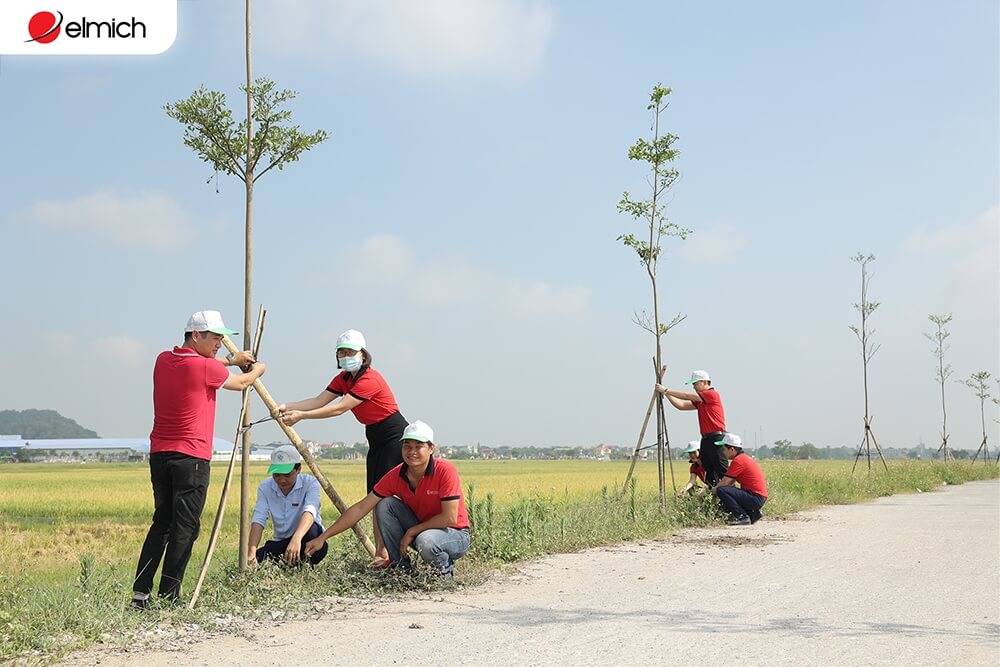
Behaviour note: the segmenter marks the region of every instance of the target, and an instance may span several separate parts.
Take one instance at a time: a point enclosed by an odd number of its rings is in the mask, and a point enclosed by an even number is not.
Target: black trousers
[[[388,472],[398,465],[403,462],[401,450],[401,439],[403,432],[407,425],[406,419],[398,412],[374,424],[366,426],[366,438],[370,447],[366,460],[366,473],[367,493],[371,492],[378,481]]]
[[[729,466],[729,461],[725,456],[720,445],[714,444],[723,437],[724,431],[703,434],[700,445],[700,460],[705,472],[705,480],[708,485],[715,487],[727,471]]]
[[[150,454],[150,475],[154,499],[153,519],[140,553],[133,590],[142,593],[151,593],[154,576],[162,561],[163,565],[158,592],[160,596],[176,600],[179,596],[181,584],[194,542],[199,534],[201,516],[205,503],[210,476],[210,462],[175,452],[162,452]]]
[[[256,559],[259,564],[267,559],[282,561],[283,557],[291,539],[290,537],[280,540],[269,540],[256,551]],[[304,553],[304,547],[307,542],[319,536],[322,532],[322,528],[318,523],[314,522],[302,539],[300,554],[300,563],[309,560],[314,566],[323,560],[328,550],[328,543],[324,543],[323,547],[307,559]]]

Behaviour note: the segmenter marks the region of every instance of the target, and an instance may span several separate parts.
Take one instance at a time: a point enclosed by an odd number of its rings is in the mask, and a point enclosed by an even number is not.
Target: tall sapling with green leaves
[[[661,242],[664,237],[679,237],[683,240],[690,232],[667,219],[664,213],[666,205],[666,194],[679,177],[679,171],[671,165],[680,154],[674,145],[679,137],[661,129],[661,118],[668,106],[667,99],[672,90],[658,83],[652,91],[647,109],[652,113],[651,138],[639,138],[628,150],[628,159],[647,163],[651,173],[649,177],[650,195],[648,199],[634,199],[626,190],[618,204],[618,211],[627,214],[643,226],[642,235],[624,234],[618,237],[619,241],[636,252],[650,281],[652,300],[652,315],[644,311],[635,313],[634,322],[654,336],[655,344],[654,369],[655,383],[661,383],[664,369],[662,358],[661,336],[685,319],[679,314],[668,322],[661,322],[657,278],[657,266],[661,251]],[[669,454],[669,440],[666,434],[666,421],[663,412],[662,395],[654,392],[640,435],[625,484],[628,485],[654,401],[657,407],[658,437],[657,447],[660,479],[661,504],[665,502],[665,483],[663,477],[663,448],[665,440]]]
[[[251,0],[245,0],[245,82],[241,89],[245,95],[246,119],[237,125],[223,93],[200,87],[186,99],[164,106],[167,115],[185,125],[184,142],[199,158],[211,165],[215,171],[237,176],[245,185],[245,241],[244,350],[251,349],[252,238],[254,185],[259,178],[272,169],[281,169],[300,158],[301,154],[327,139],[329,135],[323,129],[308,134],[290,123],[291,113],[282,106],[297,96],[291,90],[277,90],[273,81],[266,78],[253,79],[251,36]],[[249,468],[250,436],[247,430],[242,437],[240,562],[241,570],[247,569],[246,549],[249,537]],[[244,411],[244,425],[249,425],[251,418],[249,408]]]

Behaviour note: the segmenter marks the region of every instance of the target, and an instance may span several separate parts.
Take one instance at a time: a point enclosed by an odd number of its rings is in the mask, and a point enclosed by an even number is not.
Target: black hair
[[[190,331],[186,331],[184,335],[184,342],[187,343],[193,340],[193,334],[194,332]],[[201,338],[205,338],[205,334],[214,333],[209,331],[201,331],[196,333],[202,334]]]

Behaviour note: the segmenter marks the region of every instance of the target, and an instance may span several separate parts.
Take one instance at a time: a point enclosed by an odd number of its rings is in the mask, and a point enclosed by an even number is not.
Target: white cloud
[[[61,80],[57,84],[59,90],[67,102],[79,103],[81,98],[98,98],[108,95],[112,91],[113,85],[112,78],[107,76],[70,76]]]
[[[51,331],[44,333],[43,338],[45,349],[53,353],[64,354],[73,354],[77,348],[77,342],[75,336],[69,333],[60,331]]]
[[[486,72],[513,78],[530,75],[539,65],[554,24],[554,13],[548,2],[541,0],[412,0],[287,0],[280,3],[266,3],[261,6],[262,24],[269,28],[260,35],[271,48],[292,55],[329,56],[352,55],[420,77],[447,77],[468,72],[479,74]]]
[[[79,234],[113,242],[126,247],[150,250],[173,250],[186,246],[193,236],[188,218],[173,199],[166,195],[151,193],[122,194],[109,190],[102,190],[95,193],[66,201],[40,201],[15,218],[24,223],[66,229]]]
[[[996,283],[1000,270],[1000,206],[995,205],[970,222],[950,224],[936,229],[920,229],[909,236],[904,243],[904,249],[908,252],[934,261],[944,273],[953,275],[957,286],[983,296],[983,290],[996,291]]]
[[[43,334],[44,347],[51,354],[63,359],[67,362],[79,366],[81,358],[91,358],[99,360],[102,368],[121,367],[132,369],[140,369],[150,366],[153,356],[145,343],[133,337],[125,335],[118,335],[86,340],[66,331],[48,331]]]
[[[364,273],[368,282],[377,282],[381,284],[390,284],[398,281],[411,265],[412,254],[408,246],[399,238],[391,235],[380,234],[367,238],[354,255],[354,260],[358,269]]]
[[[120,335],[96,339],[93,344],[95,355],[103,359],[114,362],[132,369],[139,369],[149,366],[152,356],[146,344],[129,336]]]
[[[727,225],[718,225],[704,228],[692,233],[683,241],[676,241],[677,253],[691,264],[722,263],[731,259],[745,247],[745,240],[739,232]]]
[[[542,281],[534,281],[518,276],[502,275],[489,268],[476,265],[467,258],[451,256],[417,255],[401,238],[390,235],[376,235],[365,240],[356,252],[351,254],[353,266],[349,272],[355,285],[360,288],[376,284],[397,284],[407,298],[426,305],[447,306],[475,304],[492,309],[498,309],[516,319],[573,319],[586,316],[590,311],[590,290],[584,287],[555,285]]]
[[[515,280],[507,287],[508,309],[514,314],[526,318],[575,318],[585,315],[589,310],[589,290],[584,287],[562,287],[543,282],[526,282]]]

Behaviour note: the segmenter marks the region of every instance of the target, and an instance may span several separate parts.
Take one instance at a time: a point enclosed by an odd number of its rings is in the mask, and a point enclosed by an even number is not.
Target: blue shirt
[[[319,511],[320,505],[320,485],[314,476],[299,473],[294,486],[287,496],[283,494],[274,479],[270,477],[262,481],[258,489],[257,499],[252,516],[252,522],[266,528],[268,516],[272,518],[274,526],[274,540],[280,540],[290,538],[296,530],[303,512],[309,511],[322,529],[323,525]]]

